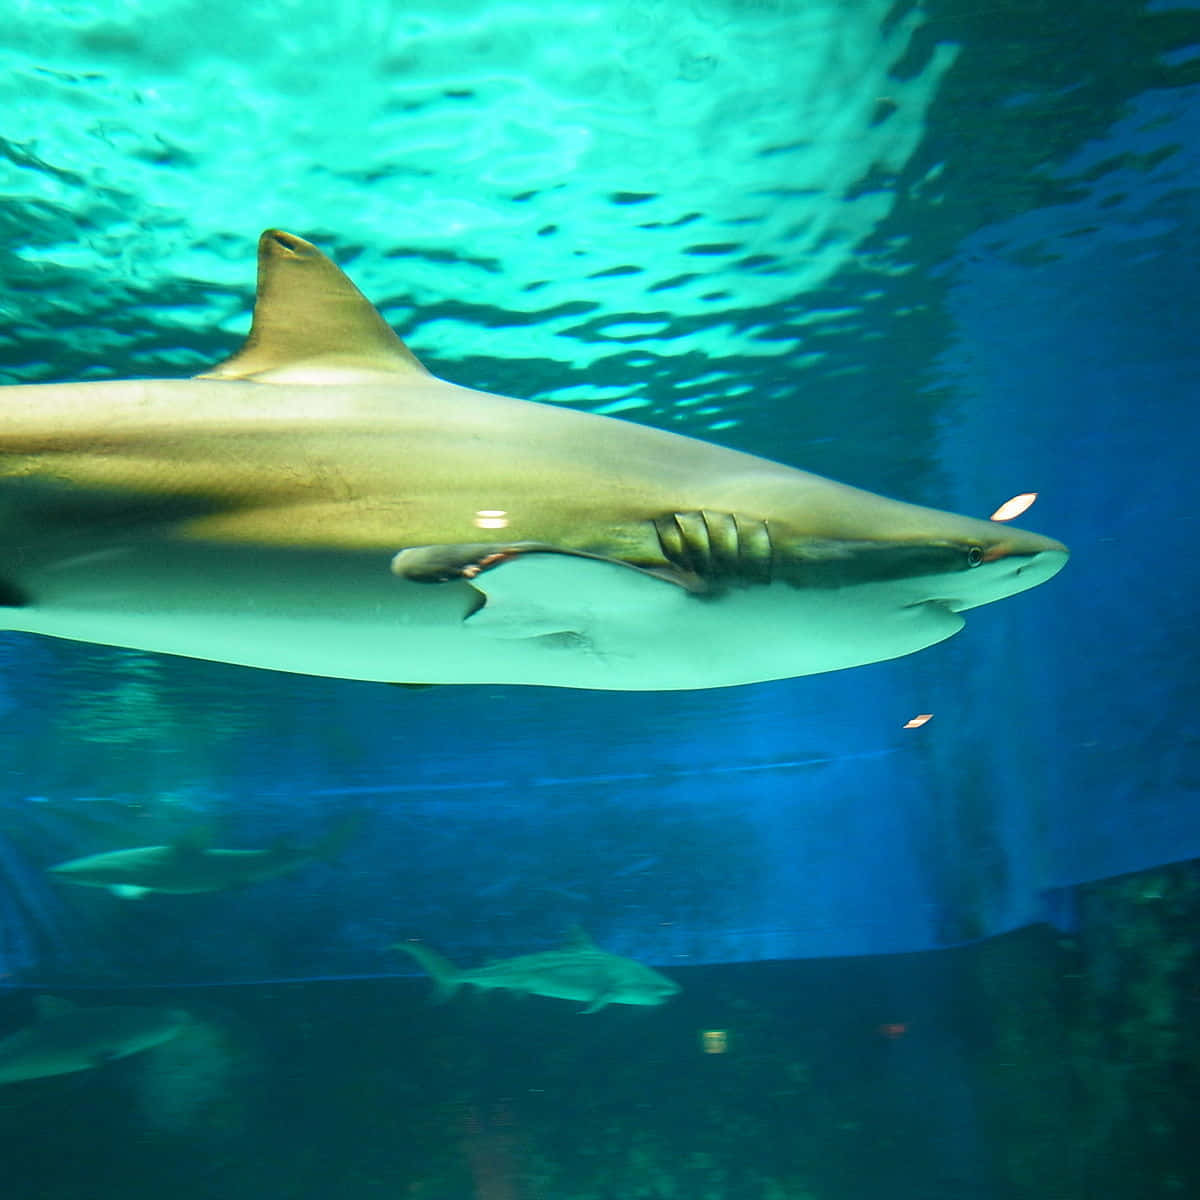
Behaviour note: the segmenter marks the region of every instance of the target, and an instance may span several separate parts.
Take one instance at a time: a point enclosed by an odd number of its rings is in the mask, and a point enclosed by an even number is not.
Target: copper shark
[[[269,229],[259,240],[257,296],[250,335],[236,355],[195,379],[14,385],[0,391],[0,628],[292,672],[393,682],[533,684],[612,689],[678,689],[733,685],[845,668],[904,655],[942,640],[962,628],[964,611],[1040,585],[1062,568],[1068,551],[1052,539],[1003,525],[891,500],[768,460],[622,420],[472,390],[432,377],[345,275],[314,246],[291,234]]]
[[[63,862],[46,869],[56,880],[77,885],[104,888],[121,897],[134,900],[150,893],[188,895],[235,889],[290,874],[313,862],[331,859],[339,855],[362,824],[359,815],[351,814],[341,819],[323,839],[309,846],[292,846],[283,838],[268,848],[252,849],[211,847],[195,836],[170,844],[133,847],[97,853]]]
[[[459,968],[437,952],[418,942],[400,942],[393,947],[412,956],[434,981],[436,1000],[448,999],[463,985],[587,1002],[583,1013],[592,1013],[612,1003],[645,1006],[660,1005],[681,991],[679,984],[640,962],[600,950],[581,930],[575,930],[561,949],[502,959],[476,968]]]
[[[39,996],[35,1001],[37,1020],[31,1025],[0,1039],[0,1084],[78,1072],[155,1047],[178,1035],[191,1021],[184,1010],[128,1006],[81,1007],[57,997]]]

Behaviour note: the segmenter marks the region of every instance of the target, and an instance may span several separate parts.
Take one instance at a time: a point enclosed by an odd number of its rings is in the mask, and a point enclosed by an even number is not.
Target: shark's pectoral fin
[[[418,583],[443,583],[458,580],[472,580],[481,573],[523,553],[552,551],[552,547],[540,543],[519,542],[515,543],[470,543],[415,546],[400,550],[391,560],[391,572],[401,578]]]
[[[110,892],[119,898],[132,900],[139,899],[149,893],[154,889],[130,884],[116,884],[109,887]]]
[[[393,574],[413,582],[442,583],[460,580],[474,582],[483,574],[525,556],[550,555],[611,565],[672,584],[692,592],[706,591],[705,582],[694,572],[669,564],[658,567],[645,567],[619,558],[537,542],[462,543],[409,547],[398,552],[392,559],[391,570]],[[480,582],[474,585],[481,591],[486,590]]]
[[[618,626],[665,628],[677,606],[688,601],[687,589],[653,574],[616,561],[550,553],[523,554],[475,579],[472,585],[484,595],[487,602],[466,620],[469,628],[499,639],[519,639],[559,635],[557,644],[589,649],[602,649],[605,630]]]
[[[699,510],[662,514],[651,521],[665,563],[649,566],[613,556],[538,542],[468,543],[416,546],[403,549],[392,558],[392,573],[412,581],[435,583],[473,578],[523,554],[556,554],[614,564],[669,582],[698,594],[732,583],[770,583],[775,552],[766,520],[739,513]]]
[[[581,1015],[585,1015],[593,1013],[601,1009],[611,1002],[612,998],[612,993],[607,991],[603,991],[594,996],[588,1006],[581,1010]]]
[[[661,627],[671,610],[695,590],[704,590],[698,578],[674,568],[644,569],[620,560],[530,543],[417,547],[403,550],[393,558],[392,571],[403,578],[433,583],[465,578],[481,594],[480,606],[466,618],[469,628],[499,639],[527,639],[560,635],[574,646],[593,647],[597,632],[614,624]]]
[[[395,554],[390,570],[405,580],[424,583],[469,582],[480,595],[479,605],[466,618],[471,628],[501,639],[560,638],[570,638],[572,647],[601,648],[603,630],[618,627],[663,628],[672,608],[689,596],[710,594],[732,584],[765,584],[771,580],[773,547],[765,521],[740,514],[709,511],[668,513],[652,521],[665,563],[645,565],[614,557],[537,542],[447,544],[409,547]]]

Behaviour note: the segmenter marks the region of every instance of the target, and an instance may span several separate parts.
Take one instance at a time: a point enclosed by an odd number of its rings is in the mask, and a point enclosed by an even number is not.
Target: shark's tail
[[[434,981],[433,999],[440,1002],[449,999],[463,983],[461,971],[442,955],[420,943],[412,942],[395,943],[394,948],[409,953]]]

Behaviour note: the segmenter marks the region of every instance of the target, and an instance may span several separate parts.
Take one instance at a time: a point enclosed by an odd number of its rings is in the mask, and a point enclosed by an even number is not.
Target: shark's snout
[[[1070,555],[1065,546],[1050,539],[1042,539],[1048,546],[1032,553],[1002,553],[971,570],[956,577],[954,581],[957,586],[951,596],[939,598],[939,602],[952,611],[959,612],[1004,598],[1034,587],[1050,579],[1062,569]]]
[[[1060,571],[1069,559],[1069,551],[1060,542],[1051,547],[1022,562],[1018,565],[1015,572],[1016,576],[1029,581],[1028,586],[1032,586],[1050,579]]]
[[[1052,542],[1049,546],[1031,555],[1016,555],[1006,562],[1002,559],[1000,564],[1008,569],[1008,578],[1021,581],[1022,588],[1035,586],[1050,579],[1060,571],[1069,559],[1069,552],[1065,546],[1057,542]]]

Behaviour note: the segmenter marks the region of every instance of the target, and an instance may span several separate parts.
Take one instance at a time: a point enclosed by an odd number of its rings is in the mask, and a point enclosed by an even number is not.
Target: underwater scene
[[[541,0],[7,1],[0,21],[0,1200],[343,1198],[350,1200],[1117,1200],[1200,1196],[1200,557],[1200,5],[1193,0]]]

